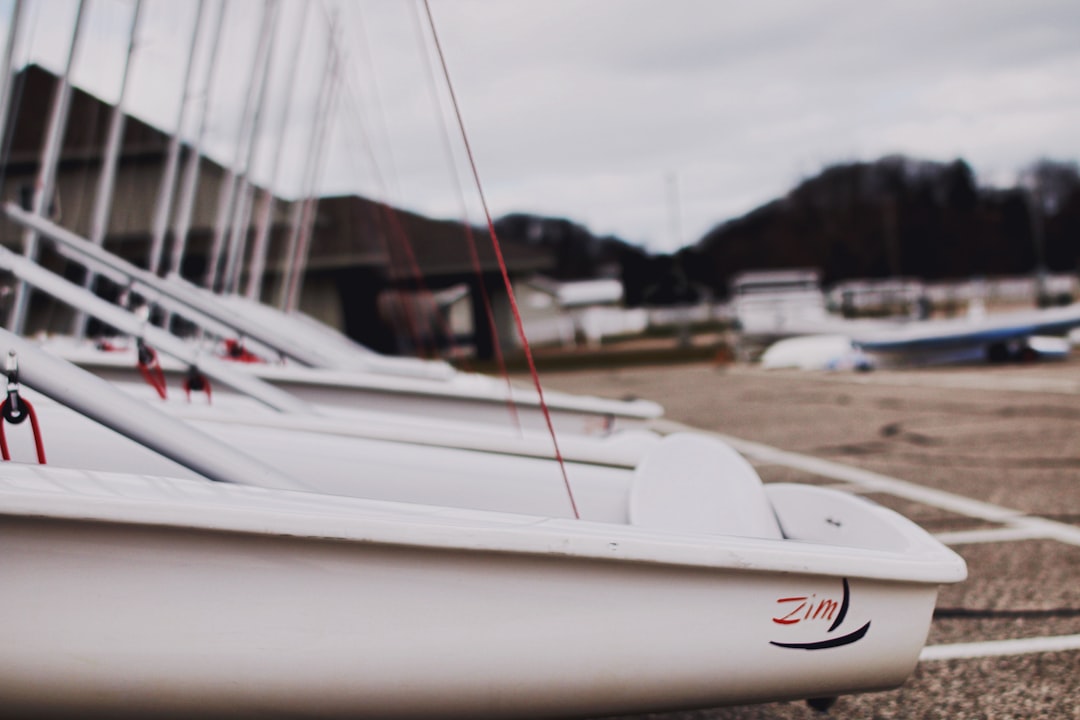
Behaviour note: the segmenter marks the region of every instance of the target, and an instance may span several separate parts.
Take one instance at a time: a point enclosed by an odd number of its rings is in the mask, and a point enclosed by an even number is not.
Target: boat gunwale
[[[295,365],[283,365],[271,363],[252,363],[243,369],[271,384],[288,383],[313,388],[367,391],[422,398],[438,397],[480,404],[507,403],[507,385],[485,376],[460,373],[445,379],[386,374],[380,372],[325,368],[307,368]],[[551,411],[595,415],[612,415],[618,418],[652,420],[663,416],[663,407],[659,404],[645,399],[617,400],[592,396],[580,396],[554,391],[544,391],[545,401]],[[101,370],[134,369],[128,358],[134,354],[134,347],[129,352],[67,351],[60,357],[88,371]],[[515,405],[536,408],[541,404],[533,389],[511,386],[511,399]],[[188,366],[169,357],[162,357],[159,362],[166,373],[185,373]],[[44,344],[43,349],[52,354],[57,351]],[[453,387],[456,378],[465,387]]]
[[[912,547],[891,551],[782,539],[763,539],[721,535],[686,534],[618,524],[305,493],[183,479],[24,466],[5,464],[9,472],[0,479],[0,516],[147,526],[322,541],[386,545],[441,551],[485,552],[700,568],[721,571],[759,571],[925,584],[957,583],[967,575],[962,559],[896,513],[881,512],[882,519],[891,519],[912,542]]]

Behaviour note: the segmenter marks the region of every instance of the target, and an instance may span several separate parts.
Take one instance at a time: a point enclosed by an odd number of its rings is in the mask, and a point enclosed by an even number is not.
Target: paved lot
[[[829,713],[830,718],[1080,718],[1080,358],[1059,364],[852,374],[769,372],[748,366],[707,364],[545,373],[544,385],[555,389],[612,397],[639,396],[663,403],[667,420],[730,436],[766,481],[801,481],[837,485],[900,511],[949,543],[969,564],[969,580],[942,591],[924,658],[913,677],[899,690],[841,698]],[[785,719],[823,717],[800,701],[649,716],[670,719]],[[1015,639],[1019,644],[990,644]]]

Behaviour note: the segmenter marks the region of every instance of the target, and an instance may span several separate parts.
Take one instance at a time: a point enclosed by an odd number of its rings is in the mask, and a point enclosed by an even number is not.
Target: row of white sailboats
[[[964,561],[902,516],[839,491],[797,484],[762,484],[754,469],[727,445],[700,433],[661,435],[647,426],[662,411],[657,404],[544,393],[453,369],[446,363],[381,357],[299,314],[211,292],[134,267],[43,217],[41,204],[29,211],[8,205],[6,214],[39,242],[199,330],[183,339],[35,263],[32,254],[0,250],[0,267],[21,285],[45,293],[128,336],[108,348],[83,340],[0,331],[9,382],[0,427],[6,457],[0,469],[0,700],[7,713],[149,716],[205,715],[499,717],[585,716],[828,696],[897,686],[911,673],[925,640],[939,585],[964,579]],[[224,347],[242,347],[263,361],[243,364],[222,359]]]

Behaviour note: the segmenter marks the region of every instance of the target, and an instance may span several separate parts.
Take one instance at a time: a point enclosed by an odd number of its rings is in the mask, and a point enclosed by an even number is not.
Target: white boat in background
[[[1064,337],[1040,333],[1064,333],[1080,325],[1080,304],[1065,307],[1020,311],[968,318],[919,321],[905,325],[870,331],[848,328],[852,335],[811,334],[787,338],[771,344],[759,359],[765,369],[790,368],[809,370],[867,370],[878,368],[980,363],[1025,362],[1067,359],[1073,344]]]
[[[818,275],[811,271],[745,272],[733,281],[733,306],[744,343],[766,346],[760,358],[765,368],[836,369],[855,369],[972,363],[1063,359],[1071,348],[1064,336],[1080,325],[1080,304],[987,314],[982,303],[973,303],[965,318],[892,320],[848,319],[827,313],[824,296],[818,286]]]
[[[536,390],[480,374],[457,372],[443,380],[349,371],[325,370],[264,363],[227,363],[235,368],[307,404],[331,411],[362,410],[414,415],[492,427],[519,428],[523,431],[546,431],[547,427]],[[642,429],[664,413],[661,405],[644,399],[614,400],[545,390],[544,397],[555,430],[561,434],[602,436],[624,429]],[[74,343],[66,338],[44,338],[42,344],[50,352],[112,382],[139,381],[137,353],[135,342],[118,341],[105,351],[92,342]],[[189,365],[166,356],[158,359],[169,387],[179,389],[188,373]]]
[[[447,362],[402,356],[388,356],[380,354],[352,340],[343,334],[299,310],[288,312],[233,294],[214,295],[202,288],[192,287],[195,292],[205,295],[208,301],[220,304],[223,308],[260,326],[272,328],[290,344],[317,348],[322,357],[326,358],[329,369],[361,371],[394,376],[423,378],[436,380],[453,378],[459,372]],[[179,278],[171,277],[168,282],[176,282]]]
[[[235,413],[253,413],[259,405],[297,417],[284,423],[293,429],[304,423],[311,430],[315,415],[338,420],[333,425],[328,418],[319,427],[323,433],[420,443],[543,457],[555,456],[550,433],[536,434],[548,430],[537,396],[525,393],[523,410],[498,399],[507,387],[488,377],[460,374],[459,382],[474,381],[473,393],[413,378],[386,377],[381,380],[346,372],[277,368],[284,390],[244,370],[259,365],[273,377],[275,371],[260,363],[235,363],[204,351],[197,343],[182,341],[118,306],[112,305],[0,247],[0,263],[32,285],[51,291],[56,298],[79,304],[83,311],[149,342],[180,360],[156,359],[156,367],[162,369],[156,390],[168,398],[166,387],[171,383],[174,401],[193,368],[217,382],[216,405],[232,404],[231,422],[242,423]],[[569,434],[564,457],[589,463],[632,465],[651,434],[643,429],[615,430],[633,423],[643,426],[647,419],[660,413],[659,405],[645,401],[630,403],[556,394],[553,405],[547,406],[554,427]],[[142,384],[138,344],[107,351],[91,343],[51,337],[44,344],[55,354],[72,359],[111,381],[148,391]],[[238,393],[257,402],[245,405]],[[641,414],[628,417],[627,406]],[[398,402],[375,402],[386,397]],[[595,437],[599,443],[580,436]],[[236,393],[221,392],[231,387]]]
[[[241,345],[250,340],[268,362],[234,363],[229,382],[245,392],[258,394],[282,409],[297,410],[301,407],[284,396],[269,394],[236,376],[243,372],[254,376],[304,402],[348,408],[355,407],[421,414],[455,420],[500,424],[512,423],[528,429],[547,429],[539,394],[534,388],[515,387],[490,376],[459,372],[444,362],[380,356],[318,323],[237,298],[226,301],[177,279],[164,281],[104,251],[72,233],[9,204],[6,209],[9,217],[34,229],[75,260],[145,294],[147,300],[186,317],[210,336]],[[146,340],[182,362],[161,362],[168,380],[179,386],[198,355],[200,367],[217,360],[196,345],[181,347],[180,340],[18,255],[0,247],[0,266],[25,282],[121,330]],[[565,433],[603,434],[617,428],[639,427],[663,414],[659,404],[643,400],[619,401],[545,391],[544,400],[555,430]],[[102,352],[92,343],[73,343],[57,338],[48,340],[54,352],[108,379],[127,380],[138,377],[135,345],[130,344],[127,353]],[[293,360],[288,365],[272,362],[279,357]]]
[[[1069,344],[1065,337],[1071,330],[1080,326],[1080,303],[1065,306],[1012,311],[998,313],[972,312],[966,317],[915,322],[893,328],[862,331],[851,335],[854,342],[864,351],[874,356],[882,365],[919,365],[982,362],[1032,361],[1042,359],[1061,359],[1069,353]]]
[[[600,521],[624,522],[627,514],[626,495],[635,465],[663,442],[659,435],[647,433],[601,440],[581,448],[570,447],[562,468],[552,457],[550,442],[523,443],[520,439],[498,435],[483,443],[475,433],[453,433],[440,426],[429,426],[430,437],[421,436],[425,428],[386,428],[382,437],[366,427],[357,428],[335,419],[288,416],[242,405],[223,408],[178,404],[160,406],[164,414],[237,451],[256,458],[297,481],[291,487],[333,496],[355,497],[572,518],[576,507],[581,516]],[[48,464],[57,467],[189,478],[204,477],[36,393],[24,389],[23,396],[34,405],[42,427],[47,429]],[[28,433],[8,433],[12,457],[31,462],[36,449]],[[562,472],[574,493],[574,505],[568,499]],[[202,443],[196,443],[191,452],[201,452]]]
[[[47,395],[65,395],[79,411],[186,467],[198,477],[174,478],[7,464],[0,466],[0,569],[0,698],[8,712],[123,716],[283,714],[362,717],[514,717],[597,715],[823,696],[897,686],[911,673],[925,639],[939,585],[964,579],[964,561],[912,523],[872,503],[834,490],[788,484],[762,485],[753,469],[729,447],[703,435],[671,435],[656,445],[609,500],[619,517],[581,520],[305,492],[320,470],[293,478],[269,459],[255,460],[5,333],[3,349],[19,352],[21,381]],[[522,460],[501,459],[502,479],[512,482]],[[56,444],[93,442],[93,438],[64,434]],[[380,473],[358,458],[357,474]]]
[[[761,356],[760,361],[761,366],[766,369],[837,370],[872,370],[875,366],[875,360],[865,353],[848,337],[841,335],[810,335],[787,338],[770,345]]]

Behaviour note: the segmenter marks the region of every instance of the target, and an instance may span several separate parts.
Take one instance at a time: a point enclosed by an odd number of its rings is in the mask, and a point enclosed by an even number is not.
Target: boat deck
[[[722,434],[748,457],[766,482],[804,482],[841,487],[900,511],[945,541],[968,561],[969,580],[942,590],[923,658],[913,677],[899,690],[840,698],[828,718],[1016,717],[1080,717],[1080,482],[1080,356],[1062,363],[859,373],[768,371],[742,365],[699,364],[545,373],[544,384],[564,391],[663,399],[668,427],[683,424]],[[822,717],[801,701],[648,716],[654,720],[789,720]]]

